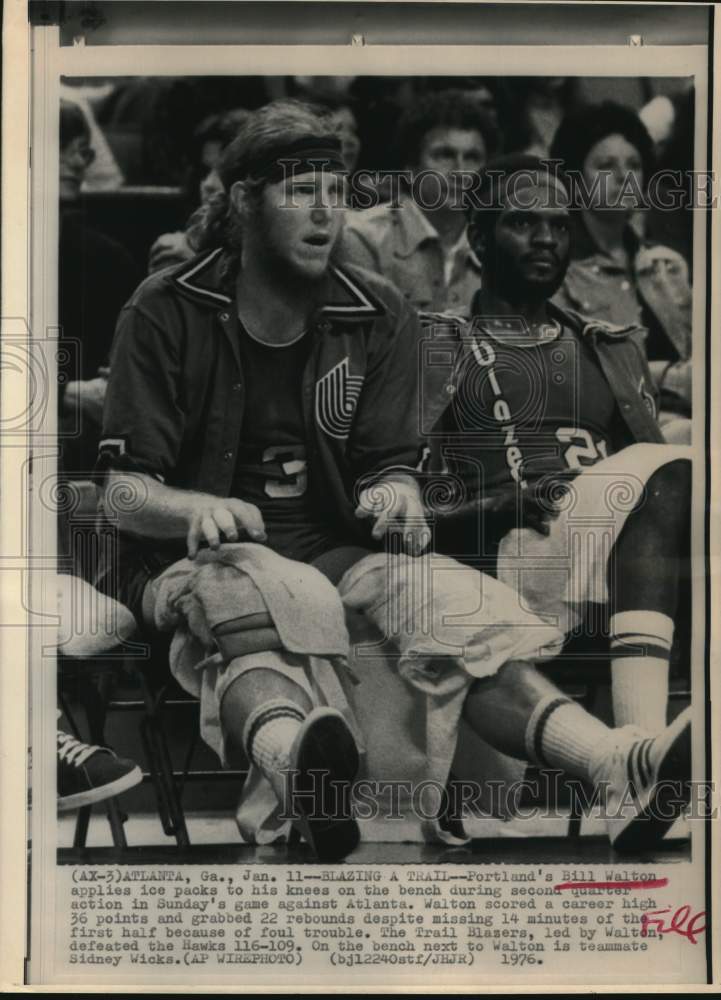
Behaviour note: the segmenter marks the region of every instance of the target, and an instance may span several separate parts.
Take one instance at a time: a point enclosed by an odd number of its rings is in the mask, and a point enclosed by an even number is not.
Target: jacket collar
[[[383,315],[385,311],[378,299],[372,294],[368,287],[346,268],[331,263],[326,279],[324,293],[321,297],[322,304],[319,311],[326,317],[350,320],[363,320]]]
[[[599,258],[616,269],[618,265],[609,258],[594,240],[584,221],[583,213],[580,211],[573,213],[573,225],[571,239],[571,260],[585,260],[592,257]],[[641,240],[632,226],[628,224],[625,228],[624,235],[624,243],[629,255],[629,259],[633,261],[641,246]]]
[[[549,316],[557,320],[572,330],[583,338],[596,339],[600,336],[612,340],[624,340],[640,328],[634,325],[620,326],[598,320],[592,320],[574,310],[559,307],[553,300],[549,300],[547,304]]]
[[[560,307],[552,300],[548,300],[547,305],[548,315],[581,337],[594,339],[601,336],[614,340],[625,339],[639,328],[633,325],[625,326],[619,326],[598,320],[589,320],[589,318],[574,310]],[[472,326],[473,318],[479,311],[481,288],[475,294],[472,301],[471,318],[468,329]]]
[[[392,209],[394,221],[398,231],[397,245],[394,250],[396,256],[403,259],[410,257],[419,247],[428,242],[440,242],[440,236],[431,223],[410,197],[404,197],[397,209]],[[481,266],[468,241],[465,230],[458,245],[464,248],[466,258],[480,271]]]
[[[233,301],[224,289],[223,274],[223,266],[225,258],[221,247],[212,251],[200,254],[170,271],[169,279],[178,290],[194,299],[202,301],[211,306],[228,305]]]
[[[325,317],[347,320],[365,320],[383,315],[384,309],[378,300],[358,277],[345,268],[331,263],[323,285],[319,299],[320,304],[318,312]],[[233,297],[228,294],[227,281],[224,281],[224,271],[227,264],[227,258],[222,247],[197,256],[170,271],[168,277],[175,288],[184,295],[210,307],[228,306],[233,303]]]

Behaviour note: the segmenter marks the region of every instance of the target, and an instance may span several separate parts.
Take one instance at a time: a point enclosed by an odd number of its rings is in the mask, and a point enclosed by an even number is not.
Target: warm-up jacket
[[[224,278],[226,259],[219,249],[147,278],[121,312],[114,342],[97,471],[99,479],[110,469],[142,472],[172,487],[229,496],[243,430],[245,386],[238,343],[239,327],[233,289]],[[353,266],[331,267],[324,281],[312,327],[313,344],[303,376],[302,388],[309,464],[316,489],[318,509],[347,540],[367,542],[367,525],[354,517],[357,486],[390,469],[414,470],[422,453],[418,417],[416,363],[419,335],[418,317],[393,286],[381,278]],[[117,555],[122,575],[132,563],[144,565],[146,576],[173,560],[167,546],[161,546],[162,556],[152,557],[153,542],[134,543],[126,536]],[[176,543],[172,555],[182,558],[184,545]]]

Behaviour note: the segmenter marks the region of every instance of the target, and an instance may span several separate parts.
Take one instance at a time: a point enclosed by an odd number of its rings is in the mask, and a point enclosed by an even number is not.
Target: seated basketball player
[[[478,207],[472,211],[469,239],[483,267],[482,285],[474,297],[469,324],[441,323],[432,342],[437,352],[444,336],[454,341],[454,367],[445,385],[437,387],[436,406],[444,411],[437,427],[436,464],[462,482],[463,504],[437,528],[436,543],[441,549],[491,571],[519,592],[526,607],[568,634],[581,625],[591,604],[605,605],[610,641],[615,725],[646,733],[646,740],[631,758],[633,772],[650,773],[651,735],[665,729],[669,686],[668,676],[681,569],[688,554],[691,470],[688,449],[665,444],[656,417],[654,385],[633,328],[613,327],[558,308],[549,300],[563,280],[569,260],[569,196],[562,178],[533,156],[514,155],[490,163],[478,192]],[[688,733],[687,714],[677,725]]]
[[[225,761],[242,751],[253,764],[237,817],[243,836],[261,842],[287,834],[290,817],[320,860],[340,859],[354,849],[359,833],[347,792],[357,773],[359,734],[352,705],[364,696],[362,671],[348,699],[343,675],[349,648],[343,609],[359,611],[397,644],[399,673],[426,696],[434,776],[445,782],[464,703],[485,740],[517,758],[540,751],[583,777],[611,783],[620,800],[627,777],[619,762],[641,746],[624,738],[620,754],[614,731],[594,722],[538,674],[532,661],[561,634],[521,608],[512,589],[442,556],[423,555],[428,531],[415,471],[421,448],[415,356],[421,339],[417,318],[398,291],[377,275],[332,265],[331,255],[342,225],[343,164],[340,144],[327,119],[294,102],[278,102],[255,111],[224,155],[219,171],[228,199],[207,217],[202,251],[190,262],[147,279],[123,310],[116,337],[98,469],[105,482],[104,508],[117,519],[123,544],[116,563],[106,566],[101,585],[118,595],[145,625],[172,631],[171,667],[183,684],[201,698],[201,732]],[[610,830],[620,847],[649,842],[645,818],[654,805],[654,780],[644,785],[642,804]],[[646,744],[656,778],[678,745],[675,731]],[[403,534],[405,555],[378,551],[391,527]],[[470,613],[447,623],[471,588]]]

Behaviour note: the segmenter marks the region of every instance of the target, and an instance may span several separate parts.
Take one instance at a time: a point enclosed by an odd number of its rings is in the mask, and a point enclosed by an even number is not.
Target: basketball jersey
[[[495,336],[483,328],[475,328],[471,350],[464,361],[450,413],[450,435],[443,453],[450,472],[455,472],[471,495],[505,490],[513,485],[526,486],[545,474],[588,466],[611,454],[617,410],[615,398],[589,348],[569,330],[561,327],[554,337],[535,343],[514,335]]]
[[[270,547],[289,558],[310,561],[336,543],[333,532],[318,516],[318,504],[314,500],[306,447],[307,443],[302,400],[302,381],[312,342],[311,334],[307,332],[293,343],[280,346],[264,344],[251,337],[240,324],[239,344],[246,394],[242,425],[242,439],[235,470],[232,495],[257,506],[263,515]]]

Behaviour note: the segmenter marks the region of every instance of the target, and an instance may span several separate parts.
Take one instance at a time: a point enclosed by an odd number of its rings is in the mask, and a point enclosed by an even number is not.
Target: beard
[[[562,257],[556,254],[558,263],[556,269],[546,277],[536,277],[525,270],[523,262],[492,242],[483,258],[483,280],[494,292],[511,305],[515,303],[542,302],[552,297],[563,283],[567,271],[570,258],[569,251]]]

